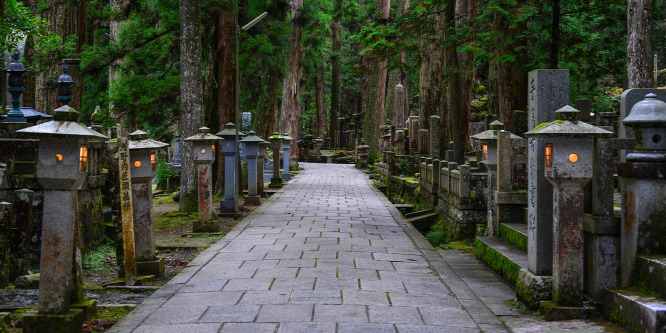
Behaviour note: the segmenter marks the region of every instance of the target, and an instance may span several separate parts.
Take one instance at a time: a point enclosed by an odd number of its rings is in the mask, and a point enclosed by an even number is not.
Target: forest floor
[[[140,304],[161,286],[165,284],[202,251],[218,241],[240,221],[232,218],[220,218],[220,230],[215,233],[192,233],[192,222],[197,220],[197,213],[188,214],[179,212],[179,206],[170,195],[161,195],[154,198],[153,202],[157,255],[164,258],[165,270],[164,275],[144,281],[140,287],[128,288],[123,285],[119,286],[109,285],[110,282],[118,278],[118,267],[116,263],[116,252],[114,242],[108,239],[96,250],[84,255],[83,266],[83,279],[86,298],[96,300],[98,309],[96,314],[84,324],[83,333],[102,332],[107,330],[121,318]],[[9,333],[22,332],[22,316],[27,311],[36,310],[39,296],[38,289],[15,289],[12,284],[8,288],[0,289],[0,312],[10,312]],[[252,206],[241,206],[241,219],[258,207]],[[219,201],[219,198],[214,198],[214,208]]]

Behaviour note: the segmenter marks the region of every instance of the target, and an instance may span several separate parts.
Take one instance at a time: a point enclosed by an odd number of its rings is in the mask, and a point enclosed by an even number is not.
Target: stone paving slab
[[[304,170],[225,236],[195,259],[178,275],[117,324],[110,332],[454,332],[508,332],[498,315],[506,319],[520,317],[503,303],[514,297],[511,289],[467,254],[451,251],[436,251],[418,231],[405,221],[389,201],[373,187],[367,176],[348,165],[322,164],[303,164]]]

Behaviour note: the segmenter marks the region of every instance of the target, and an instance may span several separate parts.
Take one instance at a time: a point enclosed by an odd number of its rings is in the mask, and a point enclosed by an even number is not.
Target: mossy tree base
[[[84,321],[84,311],[80,309],[70,309],[69,313],[61,314],[40,314],[35,311],[28,311],[23,317],[23,332],[28,333],[42,333],[46,332],[55,333],[73,333],[82,332],[82,329]]]

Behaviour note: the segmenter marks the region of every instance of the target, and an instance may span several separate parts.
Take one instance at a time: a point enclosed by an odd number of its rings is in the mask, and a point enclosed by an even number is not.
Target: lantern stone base
[[[150,261],[143,261],[137,262],[137,271],[138,275],[145,275],[162,276],[164,273],[164,258],[159,256],[156,260]]]
[[[534,274],[527,269],[524,268],[520,270],[516,284],[516,295],[519,301],[525,304],[530,309],[538,309],[540,302],[552,299],[552,276],[539,276]]]
[[[261,205],[261,197],[257,195],[258,196],[245,196],[244,201],[245,204],[248,205],[252,205],[257,206]]]
[[[84,321],[87,321],[91,319],[95,314],[97,310],[97,305],[96,300],[88,299],[75,303],[70,305],[70,308],[75,309],[79,309],[83,311]]]
[[[220,203],[220,216],[226,217],[233,216],[231,217],[236,216],[236,214],[235,210],[236,204],[235,200],[221,200]]]
[[[193,232],[197,233],[218,232],[219,230],[219,224],[218,220],[212,220],[210,221],[194,221],[193,224]]]
[[[556,321],[578,319],[584,319],[594,317],[597,312],[596,308],[589,306],[582,306],[578,307],[570,306],[561,306],[552,301],[545,301],[540,303],[539,312],[541,316],[543,316],[546,321]]]
[[[274,177],[270,179],[272,180],[271,181],[269,186],[281,186],[283,185],[283,181],[282,178],[278,178]]]
[[[30,333],[41,333],[45,332],[58,333],[71,333],[82,332],[82,328],[84,321],[84,314],[82,309],[71,309],[66,314],[40,314],[35,311],[28,311],[23,317],[23,332]]]

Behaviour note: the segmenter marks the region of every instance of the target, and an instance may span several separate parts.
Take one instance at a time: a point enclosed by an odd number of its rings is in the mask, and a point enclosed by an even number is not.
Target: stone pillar
[[[236,172],[235,151],[228,152],[224,152],[225,163],[224,164],[225,169],[224,172],[225,179],[224,186],[224,199],[220,203],[220,209],[222,214],[228,214],[230,213],[235,214],[235,210],[236,200],[234,195],[235,191],[235,176]],[[223,142],[223,146],[227,144],[227,142]],[[230,143],[233,145],[233,142]]]
[[[138,270],[141,271],[141,266],[140,262],[151,261],[155,260],[155,250],[154,225],[152,217],[153,208],[152,205],[152,187],[150,182],[132,182],[132,189],[133,213],[135,238],[136,256],[138,262]],[[143,272],[138,273],[143,275]]]
[[[419,129],[418,132],[418,153],[422,155],[428,155],[429,143],[429,130],[427,129]]]
[[[212,165],[202,163],[197,165],[198,183],[198,206],[199,210],[198,215],[200,221],[209,221],[213,220],[212,201],[212,174],[211,176]],[[218,225],[216,221],[214,225]],[[218,227],[214,229],[217,231]],[[198,230],[192,230],[196,232]]]
[[[282,179],[280,176],[280,151],[282,147],[282,137],[277,134],[279,133],[274,133],[274,135],[269,139],[271,148],[273,155],[273,176],[271,180],[271,185],[280,186],[282,185]]]
[[[10,245],[9,238],[10,234],[11,212],[11,204],[6,202],[0,202],[0,288],[4,288],[8,286],[10,282],[10,250],[9,252]]]
[[[430,130],[429,135],[430,133],[429,146],[429,156],[435,159],[439,159],[441,155],[441,146],[440,148],[441,142],[442,131],[441,122],[441,117],[437,116],[430,116]]]
[[[395,86],[394,97],[395,97],[394,108],[394,124],[401,126],[405,124],[405,121],[406,99],[404,86],[399,83]]]
[[[263,198],[267,197],[264,187],[264,173],[266,154],[269,144],[268,142],[264,142],[259,144],[259,152],[257,170],[257,190],[259,195]]]
[[[283,171],[281,177],[285,180],[291,180],[290,168],[289,153],[291,147],[291,143],[294,139],[292,138],[285,132],[282,138],[283,160]],[[298,163],[295,160],[294,163]]]
[[[20,276],[27,275],[30,263],[30,248],[33,218],[33,198],[34,192],[27,189],[22,189],[14,192],[15,194],[13,212],[13,222],[10,229],[10,269],[9,276],[11,282]]]
[[[545,144],[543,138],[530,138],[528,142],[528,157],[529,161],[528,178],[528,268],[530,272],[539,275],[550,275],[552,271],[553,231],[553,202],[552,198],[553,194],[552,186],[544,176],[544,152]],[[539,125],[546,122],[555,121],[555,111],[568,104],[569,96],[569,70],[535,70],[528,73],[528,118],[528,129],[532,130]]]
[[[574,106],[580,113],[580,120],[586,122],[590,122],[591,120],[591,110],[592,112],[591,104],[591,100],[586,98],[582,98],[584,99],[577,99]]]
[[[419,124],[419,116],[410,116],[408,120],[408,125],[409,123],[408,129],[409,141],[408,145],[409,149],[408,155],[414,155],[418,152],[417,148]]]

